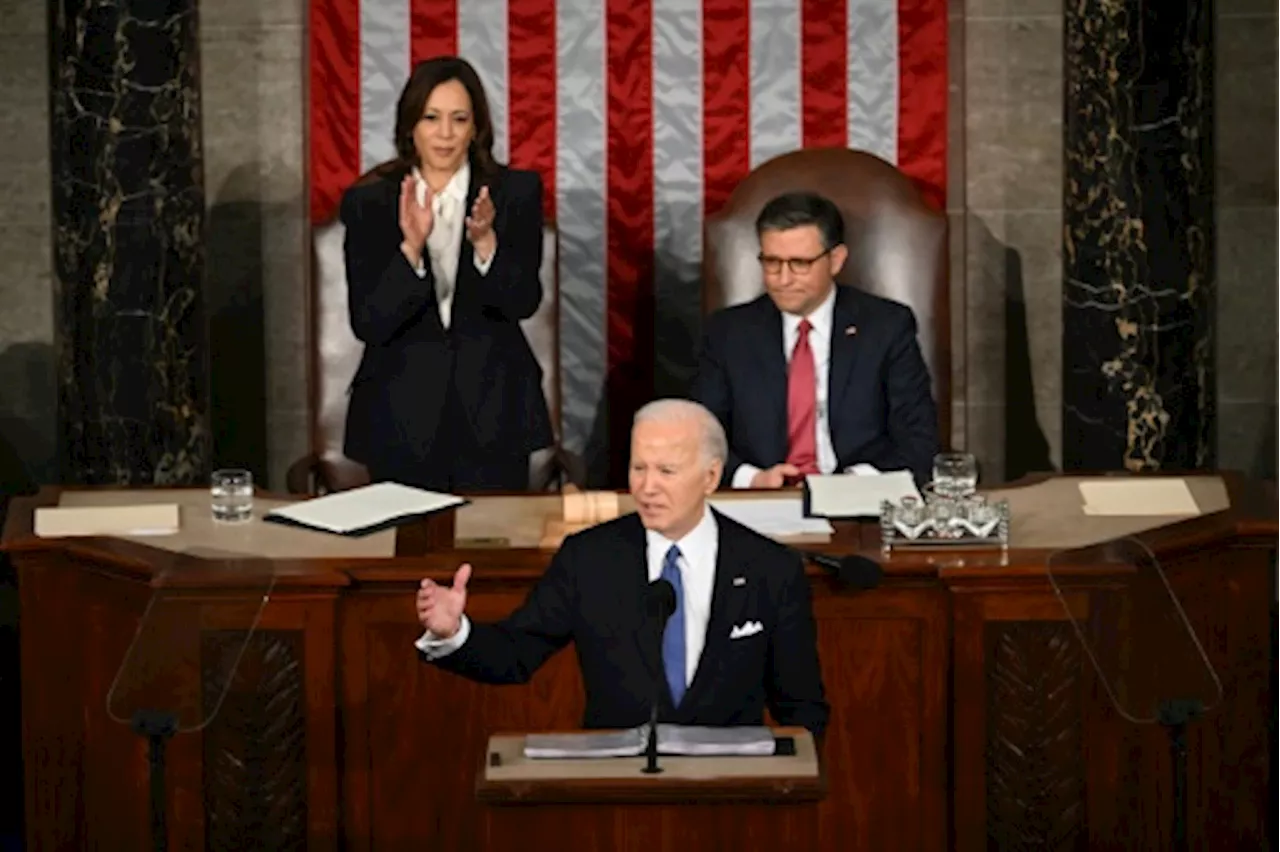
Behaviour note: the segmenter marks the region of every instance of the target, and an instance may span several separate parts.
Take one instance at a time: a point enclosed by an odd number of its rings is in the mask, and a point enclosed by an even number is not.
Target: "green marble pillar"
[[[1213,205],[1213,6],[1208,0],[1065,0],[1063,414],[1063,468],[1151,470],[1212,466],[1215,448]]]
[[[196,0],[54,0],[50,10],[52,203],[55,258],[55,303],[61,480],[68,483],[187,484],[207,482],[209,449],[206,331],[202,297],[204,218]]]

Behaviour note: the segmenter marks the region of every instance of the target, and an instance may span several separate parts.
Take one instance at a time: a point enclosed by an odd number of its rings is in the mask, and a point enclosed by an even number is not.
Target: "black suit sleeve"
[[[479,277],[481,303],[511,322],[524,320],[536,312],[542,300],[542,284],[540,275],[543,253],[542,182],[537,172],[508,173],[504,204],[507,208],[502,227],[497,233],[498,244],[492,264],[485,275]]]
[[[818,737],[824,732],[829,716],[829,706],[826,702],[817,650],[816,627],[812,609],[811,589],[799,557],[795,557],[778,590],[778,613],[777,628],[772,635],[766,671],[766,700],[770,713],[779,724],[785,726],[803,726]]]
[[[389,210],[377,197],[357,191],[344,194],[340,210],[341,220],[345,228],[344,253],[350,323],[355,336],[366,344],[379,345],[387,343],[403,329],[423,316],[428,305],[434,308],[436,304],[434,281],[428,263],[425,277],[420,278],[399,249],[400,233],[395,207]]]
[[[731,428],[733,406],[733,396],[722,339],[723,335],[717,330],[714,316],[709,322],[703,340],[698,360],[697,370],[689,395],[691,399],[701,404],[714,414],[724,428],[728,442],[728,453],[720,485],[721,489],[729,487],[734,473],[744,460],[733,448],[733,436]]]
[[[522,605],[505,620],[492,624],[472,623],[471,631],[465,643],[452,653],[430,661],[441,668],[479,682],[494,684],[525,684],[547,659],[572,639],[577,592],[569,557],[563,547],[555,556],[547,570],[535,585]]]
[[[904,311],[900,330],[892,336],[886,359],[885,388],[887,407],[888,442],[869,453],[866,461],[881,470],[910,469],[918,482],[928,481],[931,476],[932,461],[939,449],[938,421],[929,372],[918,343],[916,321],[911,311]]]

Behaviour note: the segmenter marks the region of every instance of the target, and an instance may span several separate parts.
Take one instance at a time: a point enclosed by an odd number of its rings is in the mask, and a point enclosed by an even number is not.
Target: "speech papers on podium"
[[[775,752],[775,739],[770,728],[759,726],[703,727],[659,724],[657,728],[657,747],[660,754],[691,756],[772,756]],[[627,730],[554,734],[532,734],[525,737],[524,756],[531,759],[569,759],[635,757],[643,754],[648,738],[648,724]]]

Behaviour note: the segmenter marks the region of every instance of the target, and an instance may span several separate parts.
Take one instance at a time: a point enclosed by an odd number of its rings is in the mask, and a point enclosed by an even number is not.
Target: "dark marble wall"
[[[1213,55],[1213,8],[1207,0],[1068,0],[1065,6],[1065,48],[1063,312],[1063,468],[1150,470],[1210,466],[1215,456],[1214,308]]]
[[[52,5],[49,31],[51,59],[51,147],[56,367],[59,390],[59,442],[62,480],[67,482],[175,484],[205,482],[209,460],[208,389],[203,298],[205,200],[202,169],[197,0],[57,0]]]

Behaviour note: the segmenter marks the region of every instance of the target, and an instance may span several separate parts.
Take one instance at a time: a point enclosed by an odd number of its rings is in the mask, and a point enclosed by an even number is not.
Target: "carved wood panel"
[[[205,849],[304,850],[307,843],[307,766],[302,634],[294,631],[258,631],[244,644],[242,631],[215,631],[202,634],[202,648],[205,714],[211,713],[240,649],[244,649],[217,714],[203,735],[203,782],[206,822]]]
[[[1069,622],[994,622],[987,626],[987,743],[986,766],[987,842],[988,850],[1086,850],[1088,835],[1086,826],[1082,654]]]

